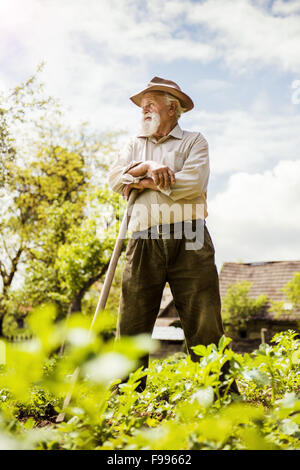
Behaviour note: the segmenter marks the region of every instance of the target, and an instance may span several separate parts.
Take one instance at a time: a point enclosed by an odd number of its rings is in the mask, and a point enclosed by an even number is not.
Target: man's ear
[[[171,116],[175,115],[177,107],[177,103],[174,101],[173,100],[170,104],[169,112],[170,116]]]

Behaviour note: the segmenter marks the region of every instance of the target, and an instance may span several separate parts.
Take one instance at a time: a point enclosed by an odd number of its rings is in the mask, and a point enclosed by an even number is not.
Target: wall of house
[[[300,328],[299,324],[295,321],[286,321],[264,320],[254,320],[248,323],[247,330],[240,333],[241,334],[230,335],[230,332],[226,332],[227,335],[231,337],[233,341],[231,345],[233,350],[240,353],[248,352],[248,353],[258,348],[262,342],[270,343],[271,340],[275,334],[285,331],[290,329],[300,333]]]

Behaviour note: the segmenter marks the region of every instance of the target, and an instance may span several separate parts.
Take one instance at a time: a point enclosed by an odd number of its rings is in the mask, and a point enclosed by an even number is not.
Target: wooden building
[[[293,278],[295,272],[300,272],[300,261],[271,261],[267,262],[239,263],[229,262],[224,263],[219,274],[220,290],[221,298],[223,299],[229,286],[239,282],[246,281],[251,282],[250,297],[255,298],[262,294],[275,301],[284,301],[285,312],[279,316],[275,312],[269,311],[270,303],[248,322],[247,329],[240,334],[232,337],[233,341],[232,345],[233,349],[239,352],[249,352],[257,348],[261,342],[268,342],[275,333],[289,329],[299,331],[300,317],[300,312],[292,310],[291,304],[286,301],[282,288]],[[184,335],[179,318],[170,289],[167,285],[162,298],[160,311],[153,332],[153,338],[160,340],[160,348],[155,355],[161,357],[179,351],[185,351]]]

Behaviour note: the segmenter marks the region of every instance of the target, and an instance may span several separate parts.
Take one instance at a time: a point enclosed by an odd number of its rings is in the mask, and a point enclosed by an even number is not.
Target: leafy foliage
[[[249,320],[266,305],[268,299],[266,295],[261,295],[254,299],[249,296],[249,294],[251,287],[251,283],[247,281],[238,282],[229,286],[222,303],[222,316],[224,325],[229,327],[231,334],[237,333],[241,330],[245,329]]]
[[[0,429],[2,448],[19,449],[155,449],[208,449],[230,450],[249,449],[299,449],[300,373],[300,342],[295,332],[291,331],[275,335],[271,344],[264,344],[251,354],[239,355],[228,348],[230,338],[222,337],[218,345],[198,346],[193,349],[199,357],[199,363],[192,362],[189,356],[179,353],[166,359],[151,361],[148,372],[148,384],[144,392],[138,393],[135,386],[144,373],[136,367],[137,359],[148,351],[152,352],[155,343],[145,336],[125,338],[119,341],[105,340],[102,334],[111,322],[106,312],[100,315],[93,331],[89,333],[89,318],[76,314],[59,323],[52,321],[56,314],[53,304],[35,309],[29,318],[34,337],[30,342],[6,345],[6,362],[0,374]],[[56,416],[62,409],[64,397],[72,389],[72,399],[66,411],[65,421],[54,425]],[[220,392],[220,370],[224,363],[229,364],[222,395]],[[242,394],[238,397],[230,392],[230,384],[236,379]],[[64,357],[59,356],[58,351],[63,340],[67,342]],[[120,384],[118,394],[113,386],[129,375],[129,380]],[[79,367],[77,381],[72,382],[72,374]]]
[[[2,183],[0,202],[5,209],[0,215],[0,332],[9,336],[18,329],[14,328],[14,317],[24,316],[29,309],[44,302],[55,301],[58,307],[57,314],[63,316],[70,312],[81,311],[83,298],[96,281],[100,281],[106,271],[115,240],[120,218],[126,204],[119,195],[109,191],[105,182],[106,173],[114,151],[114,135],[97,135],[90,131],[86,123],[73,130],[65,124],[60,107],[51,99],[43,98],[37,76],[33,76],[30,80],[13,90],[10,97],[1,97],[3,103],[10,102],[2,110],[0,126],[1,173]],[[21,132],[18,124],[25,124],[22,133],[22,145],[18,145],[17,135]]]
[[[295,272],[293,277],[282,289],[283,294],[285,294],[285,300],[279,301],[275,301],[271,300],[270,303],[269,310],[273,313],[278,317],[283,314],[295,312],[299,311],[300,307],[300,273]]]
[[[300,307],[300,274],[299,272],[295,272],[292,280],[286,284],[286,285],[283,290],[287,295],[288,298],[291,302],[294,309],[299,309]]]

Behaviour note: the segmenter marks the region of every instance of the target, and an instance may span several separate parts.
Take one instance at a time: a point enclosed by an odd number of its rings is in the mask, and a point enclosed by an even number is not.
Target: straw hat
[[[175,82],[158,77],[154,77],[147,85],[147,87],[138,93],[130,97],[130,98],[137,106],[141,106],[141,101],[143,96],[146,92],[155,91],[163,91],[168,93],[178,98],[183,108],[185,108],[184,113],[190,110],[195,106],[192,100],[186,93],[182,92],[180,88]]]

